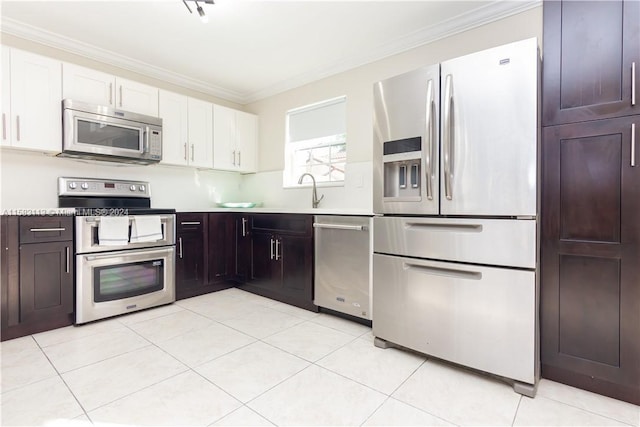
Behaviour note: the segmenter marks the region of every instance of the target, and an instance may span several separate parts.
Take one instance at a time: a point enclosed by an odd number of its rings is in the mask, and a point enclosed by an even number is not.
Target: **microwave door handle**
[[[143,146],[142,153],[148,153],[149,151],[150,128],[147,125],[144,129],[143,134]]]

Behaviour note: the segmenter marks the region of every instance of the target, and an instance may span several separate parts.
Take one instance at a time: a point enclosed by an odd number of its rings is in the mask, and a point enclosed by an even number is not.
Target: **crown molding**
[[[251,103],[282,92],[403,52],[525,11],[542,5],[542,0],[495,1],[487,5],[388,42],[372,53],[342,59],[322,68],[298,75],[256,92],[246,93],[231,90],[193,78],[104,49],[2,16],[1,21],[1,32],[76,54],[150,77],[241,104]]]
[[[1,31],[4,33],[68,52],[154,78],[211,95],[234,102],[242,104],[245,98],[245,94],[230,90],[159,67],[104,49],[33,26],[3,16],[1,20]]]
[[[485,6],[456,16],[432,26],[424,28],[402,37],[397,38],[382,46],[373,53],[354,57],[344,58],[324,68],[301,74],[269,87],[245,96],[244,103],[251,103],[333,75],[371,63],[465,31],[541,6],[543,0],[525,0],[505,1],[497,0]]]

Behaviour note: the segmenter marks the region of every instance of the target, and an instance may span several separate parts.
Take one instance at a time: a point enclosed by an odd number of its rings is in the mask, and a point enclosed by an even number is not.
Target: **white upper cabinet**
[[[16,148],[52,152],[61,152],[62,131],[61,126],[62,74],[62,65],[60,61],[11,48],[9,54],[3,50],[3,74],[2,78],[3,98],[3,137],[6,135],[6,142],[3,138],[3,144]],[[8,86],[10,102],[7,102],[7,86]],[[6,63],[8,57],[9,67]]]
[[[158,88],[121,78],[116,78],[116,83],[117,91],[116,95],[117,103],[116,107],[128,111],[134,112],[151,116],[158,117]]]
[[[238,169],[242,172],[256,172],[257,168],[257,147],[258,125],[258,118],[256,115],[240,111],[236,111],[236,146],[238,153]]]
[[[214,168],[222,170],[236,170],[236,159],[237,155],[235,145],[235,110],[214,104],[213,111],[213,152]]]
[[[11,104],[10,93],[10,49],[2,45],[2,73],[1,80],[2,78],[1,94],[0,94],[2,101],[2,116],[1,120],[2,132],[0,143],[3,146],[11,146],[11,128],[10,130],[11,117],[10,102]]]
[[[257,135],[257,116],[214,104],[214,158],[214,168],[217,169],[244,172],[256,172]]]
[[[75,100],[103,106],[115,107],[115,94],[116,80],[114,76],[106,73],[68,63],[63,63],[63,98]]]
[[[208,168],[213,168],[213,126],[212,107],[211,103],[168,91],[160,90],[159,97],[159,106],[160,116],[163,120],[163,159],[161,163],[167,164]]]
[[[63,97],[93,104],[102,105],[151,116],[158,117],[158,89],[154,87],[95,70],[68,63],[63,63]]]
[[[188,98],[188,159],[189,165],[197,167],[208,168],[214,167],[213,160],[213,104],[208,102],[192,98]]]
[[[163,149],[162,164],[185,165],[189,165],[188,140],[188,97],[183,95],[163,90],[159,90],[159,116],[163,121]]]

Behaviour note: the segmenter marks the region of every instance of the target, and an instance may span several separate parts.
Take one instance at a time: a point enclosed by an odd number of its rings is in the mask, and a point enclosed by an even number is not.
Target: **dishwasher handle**
[[[333,229],[344,230],[363,231],[367,231],[368,227],[365,225],[360,225],[338,224],[333,224],[317,223],[313,222],[313,228],[324,229]]]

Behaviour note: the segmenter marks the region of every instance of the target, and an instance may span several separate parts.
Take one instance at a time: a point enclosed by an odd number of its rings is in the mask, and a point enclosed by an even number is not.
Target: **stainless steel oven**
[[[175,301],[175,285],[174,281],[175,247],[169,246],[156,248],[83,254],[76,255],[76,298],[76,323],[82,323],[168,303]]]
[[[150,209],[150,186],[147,182],[78,178],[59,178],[59,207],[76,207],[75,230],[76,290],[76,323],[79,324],[174,302],[175,298],[175,209]],[[101,226],[108,226],[108,217],[119,217],[124,237],[118,244],[100,239]],[[152,228],[157,227],[157,231],[151,241],[133,242],[138,226],[151,220]]]

